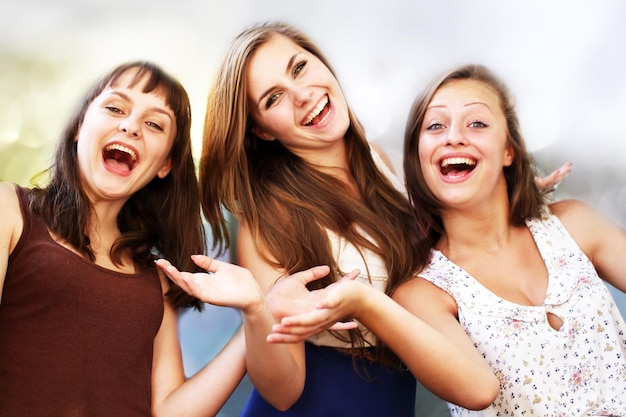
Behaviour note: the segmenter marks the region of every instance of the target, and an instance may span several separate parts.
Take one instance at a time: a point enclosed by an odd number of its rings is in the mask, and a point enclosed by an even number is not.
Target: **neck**
[[[299,150],[295,153],[305,160],[319,169],[331,175],[337,171],[349,171],[349,166],[345,140],[339,140],[323,148]]]
[[[117,223],[117,219],[122,206],[125,202],[116,201],[114,202],[95,202],[92,206],[92,210],[91,222],[89,230],[89,235],[91,242],[91,246],[94,251],[102,253],[104,251],[109,252],[113,244],[121,235]]]
[[[514,228],[510,222],[508,199],[503,205],[493,202],[472,208],[447,208],[442,211],[442,220],[444,228],[444,233],[436,246],[440,250],[448,253],[463,249],[479,249],[483,251],[492,252],[499,250],[509,242],[511,232]]]

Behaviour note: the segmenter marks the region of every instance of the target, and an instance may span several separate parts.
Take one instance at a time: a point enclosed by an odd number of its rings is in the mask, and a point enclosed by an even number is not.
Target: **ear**
[[[157,172],[157,176],[162,179],[166,177],[170,172],[172,168],[172,163],[171,158],[168,157],[168,158],[162,168]]]
[[[503,166],[511,166],[514,160],[514,152],[510,144],[507,144],[505,148],[503,163]]]
[[[272,141],[276,139],[274,136],[267,132],[261,129],[257,126],[253,126],[252,128],[251,126],[251,132],[258,137],[263,140],[270,141]]]

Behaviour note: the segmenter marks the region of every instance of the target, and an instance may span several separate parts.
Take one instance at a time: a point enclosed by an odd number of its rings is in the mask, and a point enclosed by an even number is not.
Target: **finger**
[[[355,269],[344,276],[340,279],[340,281],[347,280],[353,280],[357,278],[360,274],[361,271],[359,269]]]
[[[565,175],[569,174],[571,172],[573,164],[572,162],[567,162],[561,166],[558,170],[560,172]]]
[[[300,342],[305,341],[306,337],[292,335],[272,333],[267,336],[266,341],[269,343],[287,343],[291,344]]]
[[[559,183],[571,172],[572,168],[572,164],[573,163],[570,162],[566,163],[562,166],[556,171],[555,172],[555,179],[554,177],[555,185]]]
[[[162,259],[154,261],[157,265],[168,277],[172,281],[180,287],[186,292],[192,295],[194,295],[195,288],[190,287],[189,280],[185,278],[185,273],[182,273],[175,268],[169,261]]]
[[[168,261],[169,260],[164,259],[157,259],[154,261],[156,265],[164,271],[166,270],[164,269],[172,264]]]
[[[345,322],[338,322],[333,325],[333,326],[329,327],[329,330],[349,330],[354,329],[358,327],[358,323],[357,323],[353,321],[349,321]]]
[[[305,285],[313,281],[327,276],[331,269],[327,266],[316,266],[304,271],[301,271],[293,274],[291,277],[297,279]]]
[[[280,334],[286,334],[303,336],[307,337],[319,333],[327,328],[329,326],[321,326],[317,325],[313,326],[284,326],[280,324],[276,324],[272,326],[271,333]]]
[[[180,279],[180,277],[181,273],[168,261],[164,259],[156,259],[155,263],[169,278],[173,280]]]
[[[332,318],[328,310],[317,309],[306,313],[291,316],[283,317],[280,323],[275,324],[275,326],[296,327],[298,326],[303,327],[323,327],[337,320]]]
[[[197,254],[191,256],[192,261],[199,267],[203,269],[211,272],[215,272],[218,267],[219,261],[205,255],[201,255]]]
[[[183,273],[180,280],[181,282],[179,285],[189,293],[194,296],[199,297],[203,292],[200,285],[200,274]]]

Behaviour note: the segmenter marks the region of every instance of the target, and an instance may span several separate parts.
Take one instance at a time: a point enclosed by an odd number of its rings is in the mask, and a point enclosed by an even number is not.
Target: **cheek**
[[[276,133],[286,124],[282,121],[280,112],[276,109],[273,109],[273,111],[267,113],[262,116],[260,115],[254,115],[251,122],[254,127],[257,134],[262,133],[269,137],[277,137]]]
[[[432,148],[428,146],[427,141],[420,140],[418,147],[418,153],[417,151],[418,158],[423,170],[429,165],[432,153]]]

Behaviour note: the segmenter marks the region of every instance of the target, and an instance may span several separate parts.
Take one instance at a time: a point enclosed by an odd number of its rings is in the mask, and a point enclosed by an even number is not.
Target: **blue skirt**
[[[240,417],[348,417],[352,416],[365,417],[414,417],[415,409],[416,381],[409,371],[392,368],[360,358],[355,358],[328,347],[319,347],[305,342],[307,377],[302,395],[289,410],[282,412],[269,405],[254,388],[243,410]]]

